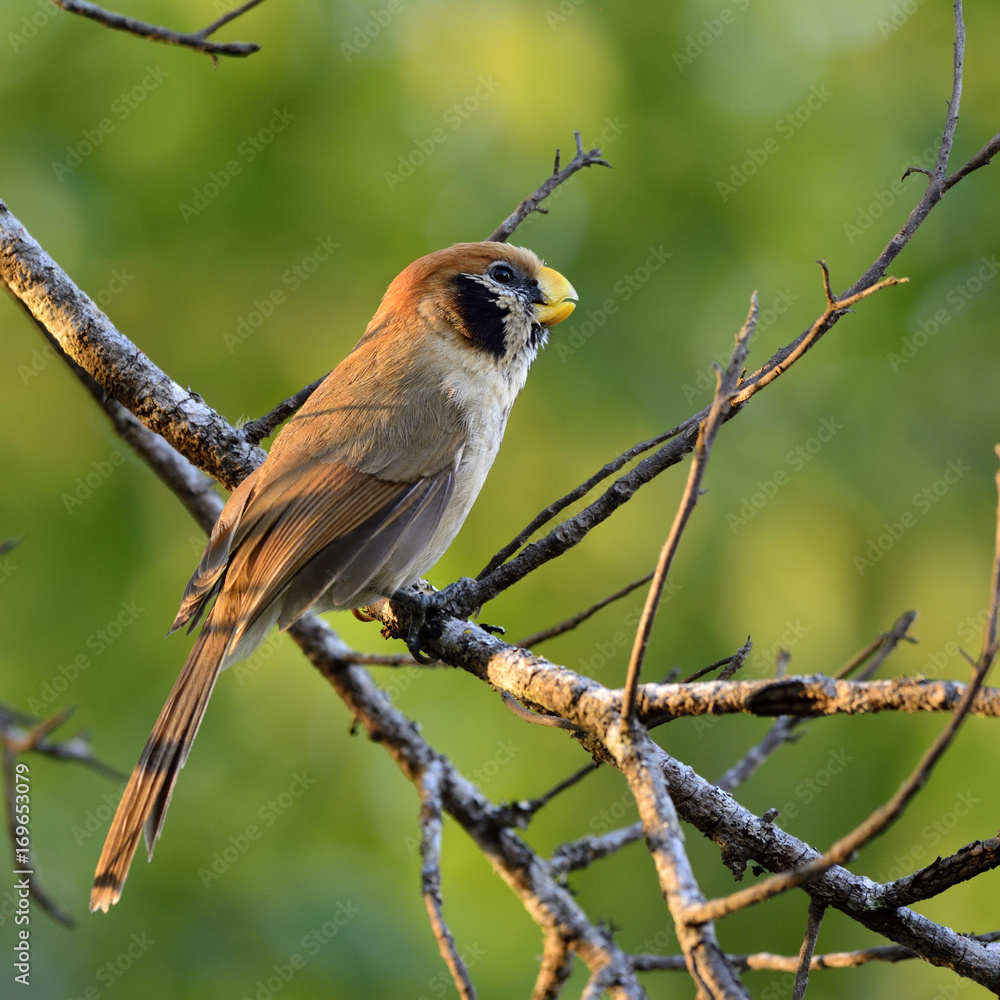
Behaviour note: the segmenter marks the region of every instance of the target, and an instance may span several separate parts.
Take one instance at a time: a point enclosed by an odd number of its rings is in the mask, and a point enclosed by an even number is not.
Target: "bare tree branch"
[[[307,614],[288,630],[313,665],[321,672],[372,738],[385,748],[407,778],[416,783],[431,761],[439,760],[441,769],[440,789],[443,808],[467,831],[492,866],[517,895],[545,935],[556,932],[569,941],[572,952],[594,971],[613,963],[632,992],[623,995],[640,997],[644,995],[628,966],[623,952],[590,922],[571,893],[557,881],[547,866],[508,825],[509,809],[492,805],[475,785],[459,773],[450,762],[423,740],[413,724],[396,708],[361,667],[345,664],[339,657],[346,646],[321,620]]]
[[[592,529],[609,517],[639,489],[682,458],[696,446],[702,421],[708,416],[710,408],[706,408],[670,432],[670,441],[616,480],[599,498],[538,541],[529,545],[515,556],[488,572],[484,571],[475,581],[469,580],[460,597],[450,602],[455,613],[466,615],[483,605],[547,562],[557,557],[580,542]],[[743,388],[732,397],[729,408],[724,408],[719,418],[723,423],[733,418],[750,398],[784,372],[797,360],[854,304],[871,294],[906,280],[890,277],[855,295],[836,300],[831,298],[825,265],[823,265],[827,307],[806,334],[777,354],[755,374],[738,382]],[[489,565],[497,563],[499,553]]]
[[[522,647],[531,648],[536,646],[542,642],[566,633],[570,631],[610,604],[626,596],[652,579],[653,574],[650,573],[626,585],[582,611],[560,623],[517,640],[514,644]]]
[[[851,968],[878,961],[893,963],[920,958],[913,950],[896,945],[888,945],[846,952],[836,952],[813,956],[810,963],[810,971]],[[728,956],[733,965],[739,970],[796,972],[800,961],[799,956],[784,956],[768,953]],[[638,955],[634,959],[634,964],[638,971],[655,970],[686,971],[683,956]],[[1000,931],[968,936],[972,940],[984,943],[992,943],[1000,939]]]
[[[807,332],[785,351],[777,354],[758,371],[741,382],[745,387],[733,397],[732,404],[738,406],[748,401],[751,397],[784,372],[796,361],[800,359],[853,305],[884,288],[908,282],[907,278],[886,277],[859,291],[839,298],[835,298],[830,287],[828,268],[825,261],[819,261],[823,274],[824,290],[826,297],[826,307]]]
[[[209,475],[231,490],[264,460],[265,453],[247,440],[194,392],[182,389],[113,326],[107,316],[78,288],[0,201],[0,280],[69,357],[98,384],[104,393],[121,403],[145,425]]]
[[[590,492],[599,482],[618,471],[639,455],[672,438],[692,422],[687,422],[647,441],[637,444],[608,463],[582,484],[543,510],[509,543],[496,554],[476,578],[482,580],[490,574],[514,554],[535,532],[559,513]]]
[[[19,756],[32,752],[58,760],[78,762],[109,775],[123,777],[96,758],[86,739],[79,735],[62,744],[48,738],[72,713],[72,709],[66,709],[43,720],[35,719],[6,706],[0,705],[0,748],[7,818],[7,830],[13,854],[13,874],[19,877],[18,889],[26,887],[28,895],[55,921],[67,927],[75,927],[75,921],[42,887],[39,880],[32,841],[31,808],[33,786],[27,764],[18,760]]]
[[[966,718],[997,653],[996,624],[996,610],[1000,603],[1000,471],[996,477],[998,496],[996,544],[989,602],[993,620],[987,622],[982,654],[948,724],[894,796],[854,829],[829,848],[822,857],[814,859],[797,870],[777,875],[748,889],[705,904],[689,915],[689,919],[717,920],[722,916],[762,901],[788,889],[802,884],[833,865],[842,863],[898,819],[915,796],[926,784],[935,766],[950,746]]]
[[[85,734],[79,734],[66,741],[55,741],[48,736],[72,715],[73,709],[65,709],[44,720],[21,713],[9,706],[0,704],[0,742],[16,756],[30,751],[57,760],[78,763],[106,776],[124,781],[127,776],[99,759],[94,752],[89,739]]]
[[[796,972],[792,996],[793,1000],[804,1000],[809,978],[816,943],[819,935],[826,905],[810,898],[807,915],[807,925],[802,947],[799,954],[799,964]]]
[[[584,778],[595,772],[597,765],[594,763],[590,763],[577,771],[540,796],[530,800],[515,803],[510,807],[517,814],[517,821],[519,825],[526,825],[543,807],[547,805],[563,792],[574,786]]]
[[[440,885],[441,879],[440,869],[442,821],[441,785],[442,769],[440,761],[432,760],[426,767],[418,782],[422,805],[420,814],[422,867],[421,872],[422,891],[433,932],[438,941],[440,952],[451,974],[461,1000],[474,1000],[476,993],[465,964],[459,953],[452,935],[444,919]]]
[[[222,43],[208,41],[209,36],[229,22],[259,4],[263,0],[249,0],[236,10],[230,11],[199,32],[182,33],[140,21],[127,16],[106,10],[86,0],[51,0],[55,5],[70,13],[81,15],[110,28],[120,30],[147,39],[186,47],[208,54],[216,63],[218,55],[244,57],[259,51],[260,47],[257,43],[242,42]]]
[[[702,903],[703,899],[686,852],[676,810],[663,773],[656,763],[657,747],[643,730],[626,716],[622,716],[606,728],[604,740],[616,764],[628,781],[638,807],[648,849],[653,858],[660,884],[675,924],[678,940],[686,960],[689,974],[697,987],[699,995],[723,1000],[750,996],[719,945],[711,921],[689,922],[685,915]]]
[[[961,975],[994,989],[1000,985],[1000,953],[904,907],[888,908],[871,904],[877,897],[877,886],[869,880],[835,865],[802,886],[809,895],[836,908],[864,926],[916,952],[921,957],[936,964],[945,965]],[[693,825],[722,849],[724,862],[739,875],[750,860],[769,871],[796,869],[820,855],[812,848],[768,821],[758,817],[686,766],[660,750],[659,759],[682,820]]]
[[[580,131],[574,131],[576,146],[576,154],[567,166],[560,170],[560,150],[557,148],[552,175],[531,195],[519,204],[517,208],[487,239],[488,241],[505,242],[513,233],[519,224],[532,213],[537,211],[544,214],[547,210],[540,207],[540,203],[551,195],[554,190],[580,169],[593,165],[611,166],[604,158],[599,148],[584,152]]]
[[[565,938],[555,932],[550,932],[546,937],[538,977],[531,995],[531,1000],[556,1000],[571,972],[572,956]]]
[[[263,416],[243,425],[242,432],[245,438],[253,444],[259,444],[261,440],[267,437],[286,419],[300,408],[327,376],[323,376],[284,400],[268,413]]]
[[[664,715],[671,717],[741,713],[762,716],[794,715],[805,718],[836,714],[854,715],[887,711],[924,712],[954,711],[968,691],[967,686],[958,681],[935,681],[907,677],[880,681],[838,681],[821,673],[810,677],[792,676],[775,680],[731,681],[712,681],[687,684],[646,684],[641,686],[637,702],[640,721],[657,720]],[[978,692],[973,699],[971,711],[974,715],[992,718],[1000,715],[1000,689],[989,688]]]
[[[1000,866],[1000,834],[983,841],[979,840],[967,845],[947,858],[938,858],[928,866],[890,883],[879,887],[877,894],[880,904],[888,907],[907,906],[938,895],[955,885]]]
[[[698,670],[684,678],[683,683],[691,683],[720,669],[720,680],[728,680],[730,676],[737,671],[752,650],[752,642],[749,636],[747,640],[736,653],[721,659]],[[721,671],[728,671],[730,675],[723,677]],[[672,683],[674,678],[670,678],[662,683]]]
[[[549,862],[553,873],[562,874],[588,867],[595,862],[609,856],[641,838],[643,834],[643,828],[640,821],[628,827],[617,829],[601,836],[585,837],[573,842],[561,845],[555,849]]]

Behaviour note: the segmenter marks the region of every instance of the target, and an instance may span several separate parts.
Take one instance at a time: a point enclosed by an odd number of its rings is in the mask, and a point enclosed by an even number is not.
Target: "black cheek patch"
[[[548,330],[539,323],[533,322],[531,326],[528,342],[529,348],[539,349],[545,347],[548,339]]]
[[[454,278],[455,305],[464,325],[466,334],[473,344],[501,360],[506,354],[505,333],[506,309],[498,303],[495,293],[478,280],[465,274],[459,274]]]

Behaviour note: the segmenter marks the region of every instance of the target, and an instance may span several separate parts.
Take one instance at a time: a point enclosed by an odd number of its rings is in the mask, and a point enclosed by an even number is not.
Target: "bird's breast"
[[[474,373],[454,372],[441,381],[441,390],[460,414],[466,430],[466,439],[456,471],[454,492],[428,548],[426,569],[436,562],[455,538],[479,494],[500,447],[510,410],[520,386],[513,386],[501,372],[487,370]]]

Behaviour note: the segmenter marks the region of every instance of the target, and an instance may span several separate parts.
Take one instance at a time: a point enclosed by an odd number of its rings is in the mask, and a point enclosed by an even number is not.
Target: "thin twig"
[[[722,423],[722,415],[736,385],[756,324],[759,309],[757,295],[754,291],[746,321],[736,337],[736,343],[726,371],[717,370],[718,385],[709,413],[701,427],[685,490],[667,538],[663,545],[637,630],[628,669],[622,705],[622,718],[630,718],[634,710],[641,668],[668,573],[685,527],[701,494],[701,484],[717,431]]]
[[[530,800],[523,800],[515,803],[513,807],[525,825],[534,815],[542,808],[563,792],[572,787],[584,778],[595,772],[599,764],[595,762],[586,765],[568,777],[540,796]]]
[[[728,656],[696,671],[685,678],[681,683],[692,683],[711,673],[727,664],[731,661],[732,657]],[[671,681],[666,681],[663,683],[668,683]]]
[[[441,880],[440,861],[442,827],[441,770],[439,762],[434,760],[427,765],[418,782],[421,804],[420,818],[422,867],[421,872],[422,891],[430,921],[442,957],[448,967],[462,1000],[475,1000],[476,992],[471,982],[466,965],[458,951],[453,937],[444,919],[440,884]]]
[[[724,666],[718,678],[719,681],[728,681],[741,669],[746,659],[752,650],[753,644],[749,635],[746,641],[729,659],[729,662]]]
[[[538,976],[530,1000],[557,1000],[572,969],[572,954],[569,949],[567,939],[556,929],[550,929],[546,935],[543,953]]]
[[[555,189],[580,169],[593,165],[611,166],[604,158],[599,148],[584,152],[580,131],[574,131],[577,152],[573,159],[560,171],[560,153],[557,149],[553,173],[535,192],[519,204],[517,208],[487,239],[487,241],[504,242],[511,236],[519,224],[535,211],[545,211],[538,207]]]
[[[207,38],[229,22],[237,18],[262,2],[264,0],[248,0],[243,5],[225,13],[214,22],[197,33],[199,36]]]
[[[892,238],[875,261],[865,272],[843,295],[848,296],[871,286],[885,275],[887,269],[949,188],[973,171],[989,163],[1000,147],[1000,135],[996,136],[950,178],[945,179],[942,172],[951,150],[958,116],[964,60],[965,35],[961,0],[954,0],[955,39],[953,62],[953,90],[949,103],[935,170],[930,176],[923,196],[911,212],[903,226]]]
[[[1000,834],[985,840],[977,840],[945,858],[938,858],[928,866],[879,887],[873,895],[873,905],[893,908],[907,906],[936,896],[954,886],[1000,866]]]
[[[695,682],[718,669],[726,667],[729,665],[737,654],[732,654],[694,672],[684,679],[682,683],[686,684]],[[744,645],[741,650],[745,649],[747,644]],[[751,641],[748,636],[748,643]],[[666,681],[663,683],[670,683]]]
[[[994,156],[1000,154],[1000,133],[998,133],[958,170],[947,178],[941,185],[942,194],[974,171],[990,164]]]
[[[513,554],[539,523],[545,523],[551,516],[547,510],[534,519],[533,524],[501,551],[450,606],[456,614],[466,615],[485,604],[529,574],[581,542],[591,530],[603,522],[632,497],[637,490],[680,461],[697,446],[700,428],[711,408],[706,408],[668,432],[671,440],[614,481],[598,498],[517,554]],[[746,388],[736,395],[722,417],[725,422],[737,414],[746,400],[785,371],[840,318],[841,311],[828,316],[823,316],[804,334],[778,352],[754,376],[739,383]],[[903,283],[903,279],[887,278],[853,298],[839,300],[836,306],[847,306],[885,287]],[[574,499],[589,491],[579,488],[568,495]]]
[[[55,901],[42,887],[38,879],[28,823],[21,821],[25,813],[23,794],[19,795],[19,785],[26,784],[25,773],[18,773],[17,755],[27,750],[35,748],[34,743],[66,718],[69,712],[62,712],[39,724],[26,738],[16,740],[4,735],[0,749],[6,806],[8,834],[13,854],[13,872],[18,878],[20,886],[26,886],[30,897],[55,921],[67,927],[75,927],[75,922],[71,915],[61,909]]]
[[[792,742],[798,738],[795,730],[804,720],[786,715],[780,715],[762,739],[747,751],[741,759],[732,766],[716,781],[716,785],[722,790],[730,792],[748,780],[759,767],[778,749],[786,743]]]
[[[583,728],[571,721],[555,715],[548,715],[535,712],[525,706],[507,691],[500,691],[501,697],[506,707],[517,716],[527,723],[543,726],[559,728],[570,731],[581,732]]]
[[[649,440],[635,445],[605,465],[587,480],[540,512],[521,532],[498,552],[493,557],[477,576],[477,580],[482,580],[504,563],[541,527],[562,511],[591,491],[598,483],[618,471],[634,458],[676,436],[689,422],[685,423]]]
[[[626,596],[652,579],[653,574],[650,573],[628,584],[575,615],[549,628],[526,636],[512,644],[525,648],[533,648],[542,642],[570,631],[610,604]]]
[[[549,863],[552,873],[560,875],[588,867],[595,862],[611,855],[632,843],[638,841],[643,835],[643,827],[641,822],[636,822],[627,827],[619,828],[598,836],[587,836],[571,842],[560,845],[554,850]]]
[[[809,978],[812,960],[827,905],[814,899],[810,899],[807,912],[807,924],[802,946],[799,953],[799,963],[796,973],[793,988],[792,1000],[804,1000]]]
[[[900,616],[889,631],[880,635],[871,643],[848,661],[833,677],[838,680],[846,679],[868,659],[874,657],[857,679],[863,681],[869,679],[883,662],[896,648],[899,642],[917,643],[916,639],[908,634],[910,627],[917,618],[917,612],[911,610]]]
[[[794,342],[786,352],[779,352],[759,370],[741,382],[743,389],[733,397],[732,406],[740,406],[785,371],[808,351],[836,322],[853,305],[884,288],[906,283],[909,279],[889,276],[859,291],[839,299],[833,298],[829,284],[829,272],[825,261],[819,261],[823,274],[826,306],[821,314],[805,334]]]
[[[48,735],[65,722],[73,712],[72,708],[65,709],[44,720],[20,712],[6,705],[0,705],[0,741],[16,755],[31,752],[57,760],[78,763],[110,778],[125,780],[127,776],[97,758],[86,735],[79,734],[64,741],[54,741]]]
[[[813,956],[810,963],[810,971],[833,969],[855,968],[876,961],[893,963],[910,960],[920,957],[914,950],[898,945],[883,945],[870,948],[845,952],[834,952]],[[735,954],[727,956],[731,963],[739,970],[793,972],[799,967],[799,956],[785,956],[762,952],[751,954]],[[633,964],[637,971],[686,971],[684,956],[678,955],[651,955],[641,954],[633,956]],[[1000,940],[1000,930],[978,935],[969,935],[968,939],[983,943],[992,943]]]
[[[323,376],[286,399],[267,414],[243,425],[242,432],[247,440],[254,445],[258,445],[260,441],[267,437],[288,417],[297,411],[306,401],[324,380],[326,376]]]
[[[209,41],[208,36],[233,19],[260,3],[263,0],[250,0],[237,10],[228,13],[199,32],[183,33],[137,20],[124,15],[106,10],[86,0],[51,0],[54,4],[68,12],[91,19],[105,26],[151,40],[187,47],[210,55],[215,62],[219,55],[244,57],[258,51],[261,47],[257,43],[245,42],[222,43]]]
[[[998,649],[998,615],[1000,615],[1000,500],[998,498],[997,524],[997,538],[995,548],[995,557],[993,569],[993,580],[984,631],[983,644],[981,659],[992,658],[996,656]],[[1000,498],[1000,472],[998,472],[996,478],[998,497]],[[1000,460],[1000,443],[994,448]]]
[[[957,125],[963,85],[964,55],[966,39],[962,5],[962,0],[954,0],[955,38],[953,64],[953,89],[948,104],[947,114],[934,170],[931,179],[931,184],[940,185],[945,179]]]

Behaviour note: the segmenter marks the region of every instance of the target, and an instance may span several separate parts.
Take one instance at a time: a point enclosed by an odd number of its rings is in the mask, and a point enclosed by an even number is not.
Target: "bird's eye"
[[[506,265],[502,264],[494,267],[491,273],[494,279],[501,284],[509,284],[514,281],[515,275],[513,269]]]

